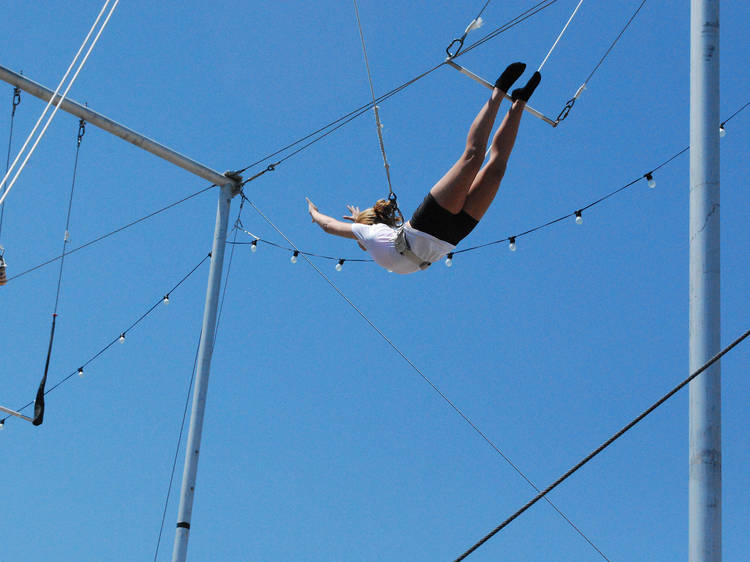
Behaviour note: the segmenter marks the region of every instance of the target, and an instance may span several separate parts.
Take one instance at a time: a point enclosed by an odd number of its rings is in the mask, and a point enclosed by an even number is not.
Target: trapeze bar
[[[494,89],[494,85],[477,75],[465,68],[457,64],[450,59],[448,59],[444,62],[450,66],[491,90]],[[524,110],[537,117],[549,124],[553,127],[557,127],[558,121],[553,120],[527,104],[524,106]],[[505,92],[505,98],[512,101],[512,98]]]
[[[65,99],[60,106],[61,109],[78,117],[135,145],[200,177],[220,186],[229,183],[236,183],[236,179],[227,177],[179,153],[80,104],[70,99]],[[0,65],[0,79],[26,92],[47,102],[53,97],[54,92],[35,82]],[[55,104],[59,99],[59,95],[55,97]]]
[[[34,422],[31,418],[13,410],[0,406],[0,411],[1,411],[8,414],[22,419],[30,422]]]

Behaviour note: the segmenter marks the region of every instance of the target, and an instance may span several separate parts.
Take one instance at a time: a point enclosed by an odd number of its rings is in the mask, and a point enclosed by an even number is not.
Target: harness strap
[[[397,235],[395,241],[395,249],[402,255],[418,266],[420,270],[427,269],[431,264],[431,262],[425,261],[418,257],[411,249],[408,243],[403,227],[397,229]]]

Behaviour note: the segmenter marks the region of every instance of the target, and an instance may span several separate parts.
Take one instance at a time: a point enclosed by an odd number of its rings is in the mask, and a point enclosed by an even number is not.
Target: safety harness
[[[408,259],[419,267],[420,271],[426,269],[431,265],[431,262],[425,261],[418,257],[411,249],[406,238],[403,226],[397,229],[397,233],[395,241],[395,248],[397,252]]]

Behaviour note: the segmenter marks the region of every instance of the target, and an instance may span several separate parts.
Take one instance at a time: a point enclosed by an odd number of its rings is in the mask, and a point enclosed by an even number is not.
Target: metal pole
[[[719,217],[720,191],[719,148],[719,0],[691,0],[690,155],[690,229],[689,340],[690,372],[696,369],[721,349],[720,336],[720,226]],[[718,363],[690,383],[689,462],[689,561],[694,562],[716,562],[721,560],[721,371]]]
[[[65,99],[59,108],[72,114],[137,146],[184,169],[217,185],[222,185],[227,182],[227,177],[179,153],[80,104],[70,99]],[[46,102],[53,97],[55,92],[35,82],[0,65],[0,79]],[[55,97],[55,104],[60,96]]]
[[[201,338],[198,351],[197,368],[186,453],[173,554],[173,561],[183,562],[186,558],[199,455],[211,360],[215,336],[217,312],[230,205],[236,189],[235,184],[224,184],[221,189],[217,212],[212,254],[204,312]]]

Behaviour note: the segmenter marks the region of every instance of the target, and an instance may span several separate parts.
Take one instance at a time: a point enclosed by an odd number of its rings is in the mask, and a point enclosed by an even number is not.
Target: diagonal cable
[[[456,562],[463,560],[523,513],[541,499],[546,499],[547,494],[578,470],[665,402],[715,363],[750,335],[750,330],[747,330],[703,365],[625,426],[555,481],[526,504],[494,529],[456,559]]]
[[[429,379],[367,316],[312,262],[308,257],[303,255],[303,257],[307,262],[354,310],[379,335],[446,403],[498,454],[535,490],[539,492],[538,488],[484,432]],[[552,502],[548,498],[544,498],[548,504],[603,558],[609,560],[598,547]],[[266,222],[295,249],[297,248],[290,239],[257,207],[242,192],[241,195]]]

